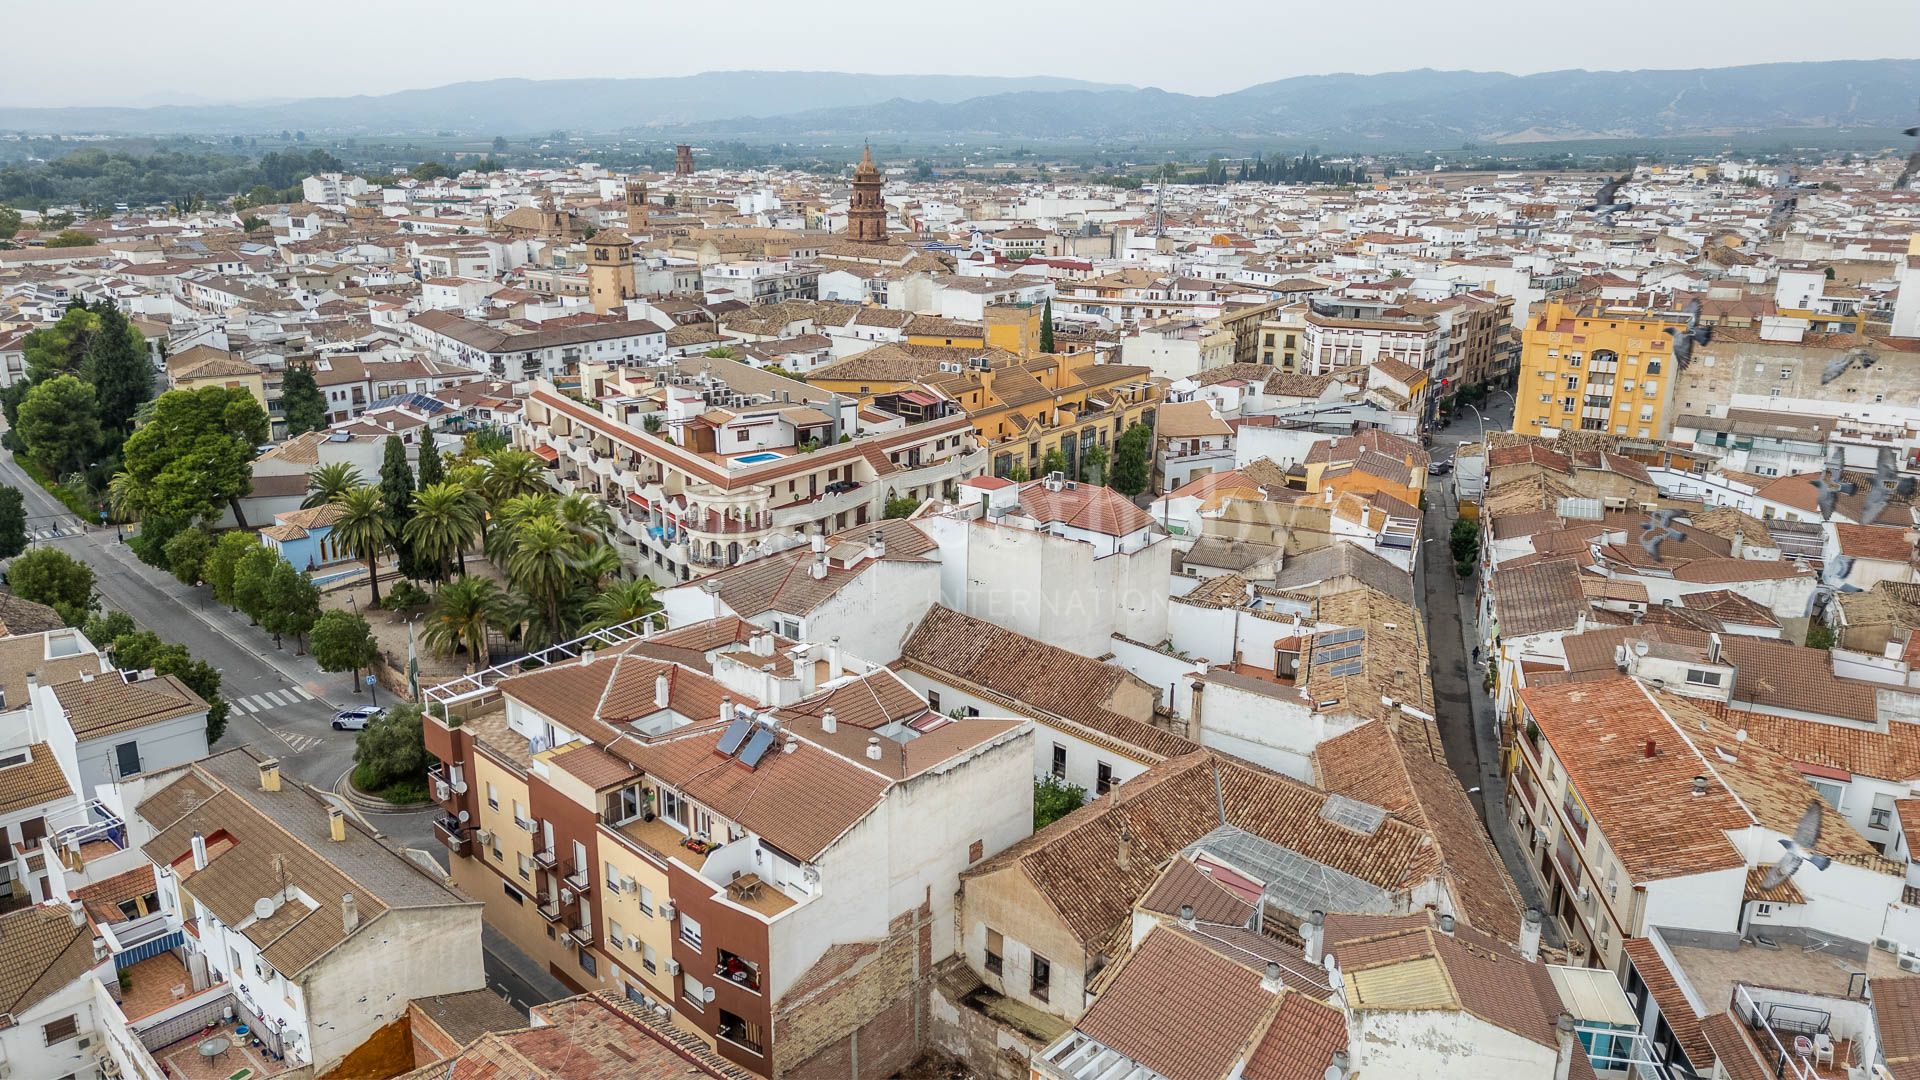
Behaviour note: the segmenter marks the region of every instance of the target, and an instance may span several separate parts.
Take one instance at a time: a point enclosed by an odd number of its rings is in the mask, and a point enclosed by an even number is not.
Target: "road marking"
[[[301,753],[318,745],[324,741],[321,737],[313,735],[282,729],[269,729],[287,745],[293,753]]]
[[[304,700],[313,700],[313,695],[302,686],[297,685],[291,688],[289,692]]]
[[[297,699],[283,691],[272,691],[265,695],[275,707],[284,707],[293,704]]]

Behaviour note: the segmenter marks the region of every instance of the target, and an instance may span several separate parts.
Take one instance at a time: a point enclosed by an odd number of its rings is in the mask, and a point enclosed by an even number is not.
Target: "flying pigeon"
[[[1632,179],[1633,173],[1630,168],[1629,172],[1618,178],[1608,178],[1599,188],[1592,203],[1582,208],[1585,212],[1593,212],[1607,225],[1612,226],[1612,216],[1632,208],[1634,204],[1624,201],[1616,201],[1615,197],[1620,187]]]
[[[1823,872],[1830,864],[1832,859],[1814,851],[1822,829],[1823,803],[1817,798],[1812,801],[1796,827],[1794,836],[1779,840],[1786,852],[1762,879],[1762,888],[1772,889],[1789,880],[1803,863],[1810,863]]]
[[[1898,476],[1893,449],[1882,447],[1879,452],[1875,473],[1868,485],[1867,498],[1861,520],[1863,524],[1873,524],[1888,505],[1893,495],[1910,496],[1916,488],[1916,478]]]
[[[1679,511],[1674,509],[1665,509],[1652,512],[1647,521],[1641,524],[1640,546],[1657,562],[1664,561],[1659,551],[1660,545],[1667,540],[1685,540],[1685,533],[1671,526],[1672,521],[1678,516]]]
[[[1871,368],[1878,359],[1877,354],[1869,348],[1861,345],[1830,361],[1824,368],[1821,379],[1822,385],[1826,385],[1839,377],[1856,364],[1863,370]]]
[[[1701,303],[1698,299],[1691,301],[1685,311],[1688,323],[1684,328],[1664,327],[1663,332],[1672,338],[1672,353],[1677,363],[1683,367],[1690,364],[1692,351],[1696,344],[1704,345],[1711,342],[1713,327],[1700,324]]]
[[[1820,578],[1809,596],[1806,611],[1806,617],[1812,618],[1823,598],[1830,599],[1838,594],[1863,592],[1861,588],[1846,581],[1854,565],[1853,557],[1840,554],[1824,566]]]
[[[1834,447],[1822,471],[1812,482],[1819,492],[1817,504],[1824,520],[1830,519],[1839,496],[1856,494],[1858,488],[1855,482],[1844,480],[1844,459],[1841,449]]]

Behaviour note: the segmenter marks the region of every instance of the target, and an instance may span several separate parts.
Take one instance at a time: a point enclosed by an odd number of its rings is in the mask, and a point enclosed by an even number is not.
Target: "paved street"
[[[205,587],[189,588],[165,573],[144,564],[107,528],[84,523],[16,466],[11,454],[0,450],[0,481],[22,491],[31,545],[52,544],[92,566],[103,607],[126,612],[142,627],[180,644],[221,671],[222,693],[231,706],[227,729],[215,750],[245,745],[279,758],[286,773],[320,789],[332,791],[353,764],[354,733],[333,731],[328,723],[334,711],[371,700],[364,692],[357,694],[350,675],[323,673],[289,641],[276,650],[272,638],[242,616],[214,602]],[[503,938],[489,930],[484,942],[489,983],[520,1007],[566,995],[569,991]],[[406,813],[361,815],[398,846],[429,851],[444,868],[447,854],[432,835],[433,810]]]

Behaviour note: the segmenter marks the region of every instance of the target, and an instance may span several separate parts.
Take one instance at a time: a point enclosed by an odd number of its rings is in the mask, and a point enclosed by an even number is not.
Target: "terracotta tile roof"
[[[502,693],[565,727],[604,745],[629,731],[624,725],[661,711],[656,701],[657,678],[664,674],[668,680],[668,708],[698,722],[718,717],[720,702],[730,695],[723,685],[703,673],[641,654],[646,641],[635,641],[598,652],[590,661],[559,664],[503,680],[498,686]]]
[[[1323,1080],[1333,1052],[1348,1049],[1348,1032],[1345,1015],[1333,1007],[1304,993],[1284,994],[1261,1040],[1249,1056],[1241,1074],[1242,1080]]]
[[[911,722],[930,713],[927,701],[889,669],[879,668],[865,674],[848,678],[840,684],[776,711],[784,722],[818,722],[827,710],[833,711],[838,724],[848,725],[869,732],[892,723]]]
[[[1124,536],[1153,526],[1153,518],[1125,497],[1106,487],[1082,484],[1050,491],[1044,480],[1036,480],[1021,486],[1020,503],[1023,515],[1043,524],[1060,523],[1072,528],[1114,536]]]
[[[66,682],[53,687],[53,692],[66,712],[75,736],[82,741],[104,737],[173,718],[207,710],[209,705],[173,675],[164,675],[129,683],[116,673],[110,672],[97,677]]]
[[[1739,593],[1729,590],[1709,590],[1685,595],[1683,601],[1686,608],[1707,613],[1721,621],[1763,627],[1779,627],[1780,623],[1768,609]]]
[[[1211,404],[1204,400],[1163,405],[1157,417],[1157,435],[1162,438],[1192,438],[1229,435],[1232,431],[1225,422],[1213,413]]]
[[[439,1027],[456,1045],[465,1046],[486,1033],[513,1031],[525,1028],[528,1019],[489,987],[475,990],[414,999],[411,1004]]]
[[[62,628],[65,624],[54,608],[18,597],[8,592],[0,592],[0,631],[9,636],[31,635]]]
[[[1169,861],[1166,871],[1155,885],[1139,900],[1141,910],[1177,917],[1184,906],[1192,906],[1196,922],[1236,927],[1245,927],[1254,916],[1254,907],[1216,882],[1186,858],[1177,856]]]
[[[1741,1021],[1727,1011],[1708,1016],[1700,1022],[1704,1040],[1711,1045],[1711,1059],[1716,1059],[1728,1080],[1774,1080],[1775,1072],[1763,1061],[1758,1047],[1750,1040]]]
[[[1880,1038],[1880,1050],[1898,1080],[1909,1080],[1920,1075],[1920,977],[1903,976],[1896,978],[1877,978],[1873,980],[1874,1011]]]
[[[1124,669],[1065,650],[935,604],[901,646],[901,656],[906,665],[931,676],[986,690],[1012,708],[1033,710],[1045,718],[1062,718],[1109,739],[1148,764],[1196,750],[1195,744],[1147,723],[1143,717],[1122,714],[1110,707],[1121,684],[1138,680]]]
[[[72,891],[73,897],[86,905],[89,914],[96,924],[118,922],[127,918],[118,905],[154,894],[157,888],[153,864],[147,863],[133,869]]]
[[[597,790],[638,782],[641,777],[634,767],[591,744],[576,744],[553,755],[549,760],[552,765],[566,772],[591,788]]]
[[[1589,607],[1580,583],[1581,572],[1578,559],[1567,558],[1544,561],[1532,565],[1505,569],[1493,575],[1491,583],[1501,636],[1510,638],[1545,632],[1574,629],[1579,615]]]
[[[93,965],[91,926],[74,926],[68,909],[59,903],[25,907],[0,916],[0,981],[0,1013],[21,1014],[85,975]]]
[[[1763,520],[1730,507],[1717,507],[1698,513],[1690,514],[1687,523],[1694,529],[1730,540],[1737,531],[1747,543],[1767,547],[1776,546],[1769,527]]]
[[[1768,863],[1750,867],[1747,873],[1744,889],[1744,900],[1749,901],[1764,901],[1791,904],[1806,904],[1806,898],[1790,879],[1771,887],[1764,885],[1766,875],[1773,870],[1775,864]]]
[[[1221,826],[1215,783],[1217,777],[1228,824],[1382,888],[1400,890],[1434,878],[1442,868],[1428,833],[1391,818],[1370,837],[1332,824],[1321,816],[1327,794],[1295,780],[1272,773],[1230,756],[1203,750],[1158,765],[1119,788],[1114,797],[1098,799],[962,874],[964,879],[1005,871],[1020,873],[1031,881],[1072,934],[1090,949],[1103,948],[1131,911],[1136,900],[1156,882],[1165,859]],[[1123,823],[1130,840],[1128,865],[1117,865]]]
[[[1621,945],[1633,964],[1679,1044],[1696,1070],[1710,1070],[1713,1054],[1702,1032],[1700,1019],[1688,1003],[1684,992],[1651,938],[1630,937],[1622,940]]]
[[[0,770],[0,814],[7,814],[45,803],[62,800],[74,794],[49,745],[44,742],[37,742],[25,747],[30,760]]]
[[[1078,1030],[1172,1080],[1218,1080],[1229,1075],[1245,1048],[1277,1008],[1283,995],[1262,988],[1262,975],[1213,951],[1192,938],[1158,926],[1150,930],[1077,1025]]]
[[[444,1016],[460,1030],[482,1029],[456,1055],[402,1074],[397,1080],[682,1080],[693,1075],[724,1080],[752,1080],[754,1075],[728,1062],[689,1032],[666,1021],[650,1010],[606,990],[535,1006],[539,1026],[527,1027],[527,1021],[497,999],[491,1004],[465,994],[424,999],[437,1022]],[[489,1020],[477,1026],[470,1017],[458,1016],[458,1004],[480,1006]],[[519,1022],[504,1028],[510,1015]],[[470,992],[492,996],[491,990]]]
[[[1835,521],[1832,526],[1841,552],[1849,556],[1905,563],[1915,557],[1915,545],[1909,530],[1894,526],[1858,525]]]

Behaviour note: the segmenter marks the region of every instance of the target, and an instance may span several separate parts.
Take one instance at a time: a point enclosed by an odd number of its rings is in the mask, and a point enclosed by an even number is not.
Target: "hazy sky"
[[[731,68],[1010,75],[1052,74],[1210,94],[1293,75],[1426,67],[1529,72],[1575,67],[1599,69],[1708,67],[1767,61],[1920,57],[1920,6],[1913,0],[1631,0],[1476,0],[1452,4],[1426,0],[1073,0],[1058,4],[1024,0],[738,0],[725,4],[623,0],[574,0],[552,4],[515,0],[336,0],[318,5],[279,0],[58,0],[36,3],[11,0],[4,23],[14,44],[0,70],[0,103],[14,106],[218,102],[373,93],[498,77],[661,76]]]

